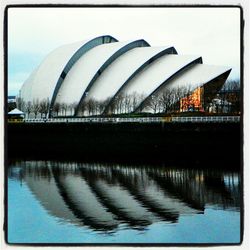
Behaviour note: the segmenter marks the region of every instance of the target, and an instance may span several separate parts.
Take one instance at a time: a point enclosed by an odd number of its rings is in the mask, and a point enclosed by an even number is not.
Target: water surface
[[[177,243],[240,243],[240,181],[240,172],[210,169],[179,168],[168,166],[156,166],[144,165],[136,166],[120,164],[90,163],[47,161],[14,161],[9,165],[8,174],[8,243]]]

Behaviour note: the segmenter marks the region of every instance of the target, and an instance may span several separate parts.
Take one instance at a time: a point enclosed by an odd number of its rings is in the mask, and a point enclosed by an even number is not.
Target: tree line
[[[230,110],[231,113],[240,113],[241,107],[241,94],[240,81],[238,80],[229,80],[231,81],[227,81],[219,92],[219,96],[221,101],[221,103],[218,107],[217,105],[217,112],[223,112],[223,110]]]
[[[195,111],[195,105],[192,98],[193,89],[189,86],[186,87],[166,88],[155,93],[146,98],[145,94],[139,94],[135,92],[131,94],[127,94],[121,93],[113,97],[106,98],[105,100],[97,100],[93,98],[87,98],[81,102],[79,106],[76,102],[71,104],[65,103],[55,103],[52,109],[52,117],[69,116],[74,116],[77,111],[77,116],[89,116],[102,115],[123,114],[127,114],[134,111],[137,113],[145,112],[152,113],[167,113],[165,114],[182,111],[180,100],[184,98],[188,106],[188,110],[192,110]],[[25,102],[22,98],[17,98],[17,107],[21,110],[26,113],[28,119],[32,113],[35,118],[42,117],[47,117],[50,107],[50,102],[49,98],[41,100],[35,99],[32,101]],[[233,104],[233,112],[240,112],[240,88],[239,81],[228,81],[223,87],[218,94],[221,101],[219,105]],[[205,111],[208,111],[209,106],[212,103],[202,103]],[[216,109],[221,112],[222,109]]]
[[[177,100],[183,96],[187,95],[187,88],[179,88],[177,89],[167,90],[163,91],[160,95],[152,95],[148,98],[143,94],[139,94],[135,92],[131,94],[127,94],[121,93],[112,98],[110,97],[103,100],[97,100],[93,98],[89,98],[81,102],[79,106],[76,102],[71,104],[65,103],[60,103],[56,102],[52,109],[52,116],[56,117],[63,116],[73,116],[77,112],[78,117],[79,116],[110,115],[115,114],[127,114],[132,112],[137,109],[138,114],[143,111],[154,113],[164,112],[168,113],[172,111],[178,109]],[[17,107],[21,110],[26,113],[28,119],[32,113],[35,118],[42,117],[46,117],[49,112],[50,106],[50,100],[46,99],[40,100],[36,99],[32,101],[25,102],[22,98],[17,98]]]

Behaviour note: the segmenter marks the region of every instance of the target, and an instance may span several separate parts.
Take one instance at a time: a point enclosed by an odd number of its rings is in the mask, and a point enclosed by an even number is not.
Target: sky
[[[62,45],[92,38],[96,36],[105,35],[110,35],[121,41],[137,39],[144,39],[152,46],[174,46],[179,54],[188,55],[198,55],[202,56],[204,64],[228,66],[233,69],[228,79],[240,79],[240,8],[168,8],[164,7],[162,8],[8,8],[8,95],[16,95],[24,82],[32,72],[52,50]]]

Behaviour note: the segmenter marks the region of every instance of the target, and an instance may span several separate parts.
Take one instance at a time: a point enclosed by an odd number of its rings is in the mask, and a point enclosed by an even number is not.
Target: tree
[[[144,107],[150,108],[153,112],[153,113],[157,113],[155,112],[159,111],[160,107],[160,103],[159,98],[155,95],[151,95],[153,96],[150,96],[146,102]]]
[[[42,99],[44,100],[40,101],[39,106],[39,111],[41,115],[41,119],[43,114],[44,114],[44,118],[45,116],[46,118],[49,111],[49,109],[50,103],[48,98],[46,99]]]
[[[237,114],[240,113],[240,109],[241,109],[240,105],[241,101],[240,86],[240,81],[238,80],[229,80],[231,81],[227,81],[225,85],[224,90],[226,96],[226,100],[232,104],[232,112]]]
[[[57,102],[56,102],[53,107],[53,112],[56,112],[57,118],[58,116],[58,115],[61,110],[61,104]]]
[[[64,111],[64,114],[66,117],[68,108],[69,107],[67,103],[63,103],[61,104],[62,116]]]
[[[162,93],[159,98],[160,106],[160,110],[161,108],[162,112],[167,113],[171,112],[171,110],[173,107],[173,105],[175,101],[175,94],[173,90],[169,89],[165,89]]]
[[[228,79],[214,99],[212,95],[213,100],[211,100],[210,105],[214,106],[215,107],[217,112],[229,113],[233,113],[238,114],[240,113],[240,81],[238,80],[229,80]],[[216,99],[217,101],[217,107],[216,104]],[[220,104],[219,102],[220,99]]]
[[[24,108],[25,113],[27,113],[29,119],[30,113],[32,113],[33,109],[32,102],[31,101],[27,101],[29,102],[25,103],[25,110]]]
[[[132,96],[128,94],[126,94],[124,95],[123,104],[123,109],[122,109],[124,113],[128,113],[131,112]]]
[[[123,93],[121,93],[117,95],[114,100],[114,107],[115,111],[113,111],[117,114],[118,114],[122,113],[123,107],[124,97]]]
[[[24,110],[25,108],[25,100],[24,102],[23,98],[19,97],[16,99],[16,104],[18,109],[20,110]]]
[[[86,108],[86,112],[88,112],[88,115],[92,115],[94,114],[95,106],[95,100],[92,98],[91,98],[85,101],[86,106],[85,104]]]
[[[105,108],[103,112],[105,114],[113,114],[115,111],[115,103],[116,102],[112,101],[112,97],[109,97],[104,100],[105,106]]]
[[[131,95],[131,109],[134,111],[138,106],[143,99],[142,100],[141,94],[140,96],[137,92],[133,92]]]
[[[75,103],[71,103],[69,106],[70,114],[71,116],[74,115],[75,112],[77,107],[77,102],[73,102]]]
[[[87,109],[87,105],[85,100],[79,103],[81,104],[79,106],[77,115],[80,114],[78,115],[84,116],[85,112]]]
[[[105,108],[108,104],[110,100],[110,98],[107,98],[107,99],[100,101],[99,102],[99,114],[102,114],[104,112]]]
[[[145,107],[146,109],[147,105],[147,101],[146,96],[143,92],[143,94],[139,94],[135,92],[135,96],[133,93],[133,99],[132,104],[133,102],[132,106],[133,104],[133,111],[142,112]]]
[[[100,106],[100,102],[95,99],[93,99],[93,114],[95,115],[99,114]]]
[[[36,119],[37,117],[38,112],[39,114],[40,104],[38,99],[33,99],[32,104],[32,112],[34,113],[35,117]]]
[[[185,85],[185,87],[181,87],[179,86],[177,87],[172,89],[171,91],[173,91],[173,98],[172,96],[173,102],[173,111],[180,111],[181,107],[180,106],[181,100],[182,98],[186,98],[187,106],[191,105],[191,93],[192,95],[191,86],[189,85]]]

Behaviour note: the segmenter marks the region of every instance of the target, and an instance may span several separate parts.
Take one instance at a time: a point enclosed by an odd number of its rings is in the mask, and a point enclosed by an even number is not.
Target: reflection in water
[[[25,182],[36,198],[51,215],[67,222],[80,226],[87,226],[96,231],[113,232],[122,224],[129,228],[141,230],[156,222],[178,223],[179,215],[203,214],[206,207],[211,206],[218,209],[239,211],[240,205],[240,175],[237,173],[209,170],[180,169],[151,166],[132,166],[109,164],[67,163],[47,161],[24,161],[16,162],[9,167],[9,178],[18,179],[21,183]]]

